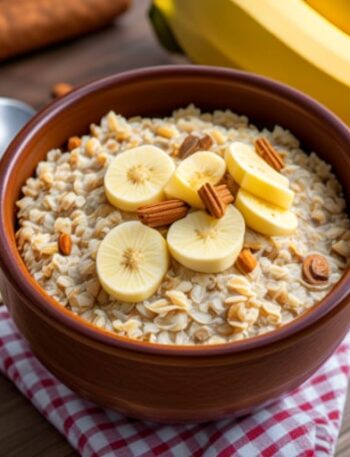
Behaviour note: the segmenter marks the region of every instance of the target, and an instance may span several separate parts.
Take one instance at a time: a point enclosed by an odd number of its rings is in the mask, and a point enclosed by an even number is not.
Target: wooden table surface
[[[50,89],[55,82],[64,81],[79,84],[128,69],[147,66],[176,63],[176,60],[158,46],[146,18],[148,0],[134,0],[134,7],[112,26],[98,33],[24,57],[15,59],[5,64],[1,64],[0,77],[0,96],[14,97],[27,102],[36,108],[44,106],[49,100]],[[48,423],[16,389],[8,380],[0,375],[0,457],[72,457],[77,455],[58,432]],[[348,457],[350,453],[350,407],[345,412],[342,429],[337,448],[336,457]]]

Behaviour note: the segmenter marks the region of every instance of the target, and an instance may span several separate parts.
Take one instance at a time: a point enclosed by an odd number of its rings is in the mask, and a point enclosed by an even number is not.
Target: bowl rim
[[[220,67],[194,65],[166,65],[150,67],[119,73],[81,85],[66,95],[52,102],[37,113],[21,130],[8,148],[0,163],[0,264],[7,278],[24,301],[55,320],[59,324],[79,334],[106,345],[128,350],[156,355],[198,357],[204,357],[239,353],[267,346],[292,336],[313,325],[337,306],[349,298],[350,269],[348,269],[340,280],[320,303],[289,323],[268,333],[238,341],[213,345],[165,345],[140,341],[118,335],[97,327],[63,307],[40,287],[28,272],[15,243],[5,228],[6,209],[5,204],[8,180],[19,157],[23,154],[30,139],[48,122],[71,105],[78,103],[80,99],[91,95],[95,92],[111,86],[126,84],[147,78],[153,78],[190,76],[216,79],[220,80],[231,79],[271,92],[300,106],[323,120],[342,140],[350,145],[350,129],[334,114],[327,108],[309,96],[287,85],[265,77],[247,72]]]

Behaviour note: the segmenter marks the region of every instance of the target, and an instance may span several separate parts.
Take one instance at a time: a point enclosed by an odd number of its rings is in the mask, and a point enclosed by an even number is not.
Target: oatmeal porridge
[[[162,344],[218,344],[251,337],[279,328],[317,304],[340,278],[347,267],[350,251],[350,224],[341,187],[330,167],[314,153],[306,154],[293,134],[278,126],[260,131],[245,118],[228,111],[204,113],[191,104],[166,118],[125,118],[111,111],[84,136],[70,138],[66,148],[51,150],[22,188],[23,196],[17,203],[19,228],[16,235],[19,250],[30,273],[45,291],[64,307],[99,327],[122,336]]]

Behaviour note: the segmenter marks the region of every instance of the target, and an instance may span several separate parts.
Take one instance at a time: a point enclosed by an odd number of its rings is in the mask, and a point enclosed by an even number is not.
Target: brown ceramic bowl
[[[193,102],[206,110],[229,109],[246,115],[258,125],[272,126],[277,123],[294,132],[307,150],[314,150],[333,166],[343,186],[346,197],[350,202],[350,131],[340,120],[312,99],[288,87],[258,76],[232,70],[197,66],[174,66],[143,69],[113,76],[87,85],[56,101],[39,113],[20,133],[7,151],[0,168],[0,258],[2,270],[0,285],[6,303],[17,325],[39,359],[62,381],[84,397],[132,416],[160,421],[205,421],[245,413],[277,398],[302,383],[328,358],[347,332],[350,322],[349,271],[323,301],[305,315],[277,331],[240,342],[206,347],[182,347],[157,345],[134,341],[97,329],[64,309],[38,287],[27,271],[16,247],[15,236],[16,225],[15,204],[25,179],[31,176],[39,160],[43,159],[49,149],[62,145],[68,137],[87,132],[90,123],[98,121],[108,110],[113,109],[127,116],[139,114],[149,116],[169,114],[173,109]]]

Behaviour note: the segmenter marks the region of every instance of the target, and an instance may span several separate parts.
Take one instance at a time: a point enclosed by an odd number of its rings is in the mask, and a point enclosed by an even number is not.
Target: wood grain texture
[[[58,81],[67,81],[74,84],[79,84],[117,72],[132,68],[154,65],[174,63],[174,59],[169,57],[156,43],[145,17],[145,11],[148,4],[148,0],[135,0],[136,7],[112,27],[93,35],[19,59],[2,65],[0,72],[0,95],[19,98],[38,108],[48,102],[51,86]],[[0,454],[9,457],[72,457],[77,455],[64,440],[16,389],[10,382],[0,376]],[[337,457],[348,457],[350,448],[350,411],[348,407],[344,414],[343,432],[339,440]]]

